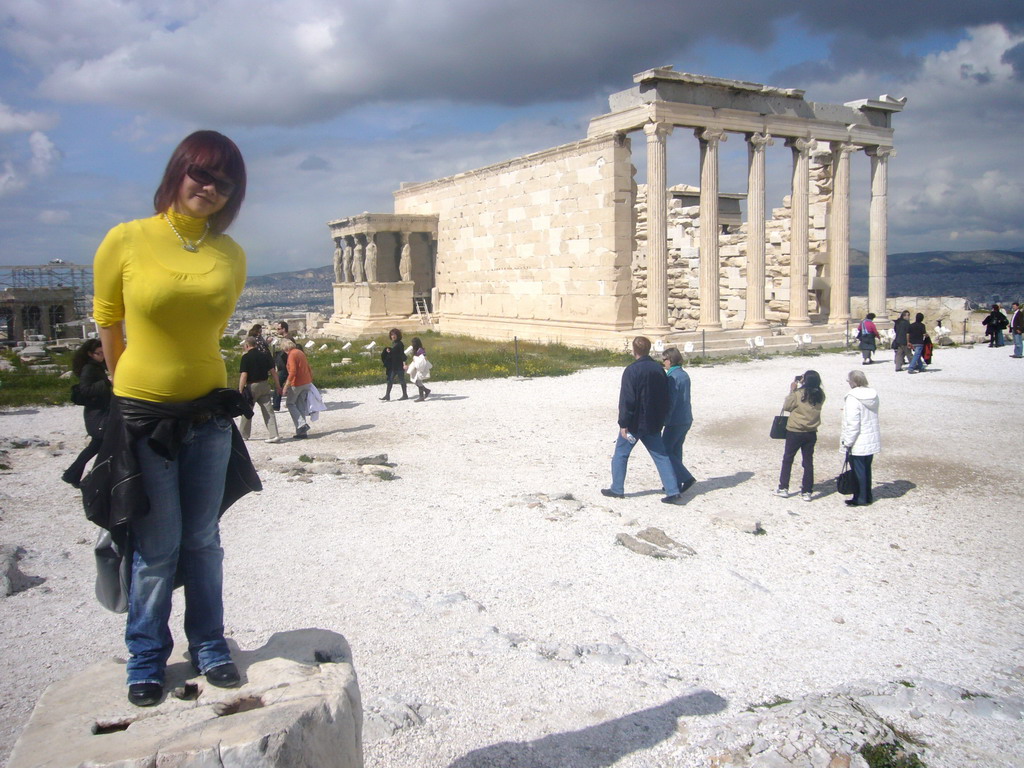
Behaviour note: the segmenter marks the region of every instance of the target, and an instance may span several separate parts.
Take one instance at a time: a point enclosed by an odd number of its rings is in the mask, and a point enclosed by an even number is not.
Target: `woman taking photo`
[[[107,376],[102,346],[98,339],[88,339],[76,350],[72,362],[72,372],[79,380],[78,389],[84,405],[84,422],[90,442],[63,474],[61,479],[78,489],[86,464],[98,453],[102,440],[102,428],[108,412],[111,396],[111,386]]]
[[[115,226],[102,241],[94,260],[94,313],[113,382],[112,418],[123,420],[125,460],[137,462],[143,491],[129,501],[123,515],[133,559],[126,632],[128,700],[137,706],[150,706],[160,701],[173,640],[168,624],[176,570],[183,576],[186,608],[184,626],[191,663],[213,686],[232,687],[241,682],[224,637],[222,591],[222,553],[218,523],[223,501],[229,458],[234,472],[232,416],[240,414],[241,396],[227,385],[227,374],[218,344],[246,280],[245,252],[224,232],[238,214],[247,187],[243,156],[229,138],[212,131],[198,131],[185,138],[172,154],[154,198],[155,215]]]
[[[851,466],[857,479],[858,489],[853,498],[844,502],[849,506],[866,506],[873,502],[871,470],[873,455],[880,451],[879,400],[876,390],[869,387],[865,374],[857,369],[848,374],[848,381],[851,391],[847,394],[844,402],[841,443],[848,453]]]
[[[821,386],[820,376],[816,371],[808,370],[802,376],[798,376],[790,385],[790,392],[783,405],[783,410],[789,412],[784,452],[778,486],[774,493],[779,496],[788,497],[792,466],[797,451],[801,451],[803,471],[801,486],[801,498],[805,501],[811,502],[814,478],[813,457],[825,394]]]

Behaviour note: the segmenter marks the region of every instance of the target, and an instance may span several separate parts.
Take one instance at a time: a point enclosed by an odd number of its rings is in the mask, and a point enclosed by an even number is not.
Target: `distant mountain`
[[[889,254],[888,259],[887,296],[961,296],[980,304],[1015,301],[1024,296],[1024,251],[990,250],[973,251],[939,251]],[[857,251],[858,257],[851,251],[850,288],[853,295],[866,295],[868,271],[866,254]]]
[[[1016,301],[1024,297],[1024,250],[980,250],[976,251],[940,251],[889,254],[888,259],[887,295],[892,296],[962,296],[979,304]],[[333,269],[331,265],[250,277],[239,301],[238,310],[249,314],[267,308],[321,312],[328,315],[333,312]],[[867,295],[868,253],[851,248],[850,257],[850,289],[852,295]]]

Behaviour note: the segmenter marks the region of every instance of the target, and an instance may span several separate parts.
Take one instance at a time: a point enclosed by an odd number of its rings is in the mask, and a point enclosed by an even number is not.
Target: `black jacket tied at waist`
[[[113,398],[100,449],[91,471],[81,482],[86,517],[95,524],[110,531],[116,541],[123,542],[126,526],[133,517],[148,513],[149,504],[134,448],[135,440],[148,436],[148,444],[157,454],[169,460],[175,460],[189,428],[217,416],[232,418],[242,415],[252,418],[253,412],[236,389],[221,388],[193,401],[178,403],[157,403],[122,397]],[[237,427],[232,423],[232,444],[220,514],[249,491],[262,491],[262,485]]]

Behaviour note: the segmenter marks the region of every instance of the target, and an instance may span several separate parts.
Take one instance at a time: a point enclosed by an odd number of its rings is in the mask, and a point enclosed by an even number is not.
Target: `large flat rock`
[[[176,649],[167,670],[166,698],[155,707],[139,709],[127,702],[124,660],[111,659],[94,664],[79,674],[50,686],[42,695],[12,754],[8,768],[70,768],[87,765],[93,768],[173,768],[177,766],[229,768],[362,768],[362,706],[349,646],[341,635],[326,630],[306,629],[275,634],[260,650],[232,652],[244,682],[238,689],[218,689],[196,674],[180,649]]]

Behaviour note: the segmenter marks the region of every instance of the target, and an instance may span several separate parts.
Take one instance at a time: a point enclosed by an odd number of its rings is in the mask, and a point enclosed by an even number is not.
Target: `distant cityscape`
[[[1024,251],[999,251],[958,252],[949,251],[889,254],[887,292],[889,296],[962,296],[981,307],[995,302],[1008,304],[1024,297]],[[236,314],[247,317],[268,316],[274,317],[297,312],[318,312],[329,316],[333,311],[333,267],[326,266],[250,277],[238,303]],[[850,283],[852,295],[867,295],[867,254],[861,251],[851,251]]]

